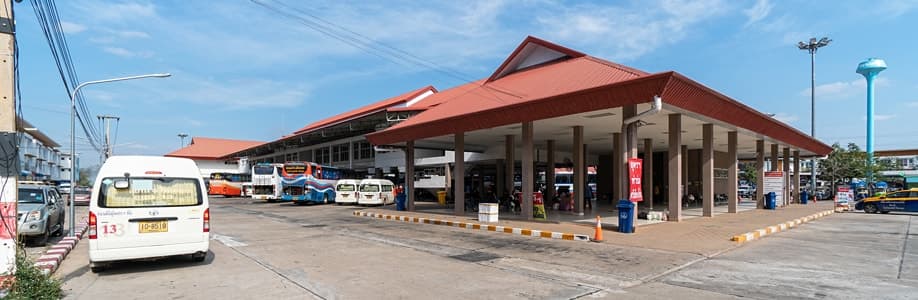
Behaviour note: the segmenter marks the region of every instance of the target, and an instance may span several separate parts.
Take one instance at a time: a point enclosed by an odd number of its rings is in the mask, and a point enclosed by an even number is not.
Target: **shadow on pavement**
[[[189,268],[204,266],[211,264],[215,258],[215,254],[209,250],[204,262],[195,262],[191,259],[191,255],[185,255],[146,260],[140,260],[117,262],[108,265],[106,269],[98,274],[100,276],[105,276],[145,272],[165,270]],[[69,273],[68,277],[72,276],[76,277],[85,272],[89,268],[88,264],[82,267],[71,275]]]

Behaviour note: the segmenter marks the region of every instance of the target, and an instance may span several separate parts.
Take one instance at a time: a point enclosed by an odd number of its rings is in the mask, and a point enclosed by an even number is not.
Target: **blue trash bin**
[[[807,204],[808,202],[809,195],[807,191],[802,191],[800,195],[800,203],[803,204]]]
[[[776,209],[776,193],[774,192],[768,192],[770,193],[766,194],[765,201],[765,208],[773,210]]]
[[[625,199],[626,200],[620,200],[618,206],[617,206],[619,214],[618,224],[619,232],[626,233],[634,233],[634,228],[633,211],[635,207],[634,203],[629,200]]]
[[[397,211],[405,211],[406,209],[406,194],[402,193],[396,195],[396,207]]]

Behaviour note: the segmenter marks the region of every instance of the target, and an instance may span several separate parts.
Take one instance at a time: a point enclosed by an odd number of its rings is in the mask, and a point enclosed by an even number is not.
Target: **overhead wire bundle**
[[[60,20],[56,5],[53,0],[31,0],[34,11],[44,34],[52,55],[54,59],[60,76],[68,96],[68,101],[73,90],[78,86],[80,82],[75,69],[73,65],[67,41],[62,29]],[[81,92],[77,92],[73,100],[74,104],[75,117],[78,121],[92,148],[97,151],[101,151],[99,145],[101,142],[100,136],[101,129],[92,122],[87,121],[91,114],[84,98]]]

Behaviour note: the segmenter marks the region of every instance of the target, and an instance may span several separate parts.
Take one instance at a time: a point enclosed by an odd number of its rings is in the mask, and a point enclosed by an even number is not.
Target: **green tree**
[[[91,186],[92,184],[91,180],[94,179],[89,177],[92,175],[92,170],[89,168],[80,168],[79,171],[79,178],[78,185],[81,186]]]
[[[870,167],[867,163],[867,155],[856,143],[849,143],[846,147],[842,147],[838,142],[832,145],[833,151],[829,154],[827,159],[820,161],[818,165],[819,179],[837,183],[849,182],[853,179],[858,178],[865,178],[870,169],[874,175],[882,171],[895,168],[895,164],[887,161],[877,161]]]
[[[753,183],[757,182],[757,172],[756,168],[754,164],[746,164],[743,169],[739,175],[740,179],[743,179]]]

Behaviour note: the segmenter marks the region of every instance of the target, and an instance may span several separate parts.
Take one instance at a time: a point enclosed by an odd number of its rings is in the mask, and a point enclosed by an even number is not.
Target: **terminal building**
[[[249,173],[249,165],[246,158],[235,158],[237,157],[223,158],[227,155],[234,152],[263,144],[263,142],[202,137],[193,137],[189,145],[170,153],[163,155],[169,157],[178,157],[191,159],[195,162],[199,169],[203,178],[209,178],[212,173]]]
[[[737,162],[742,159],[755,161],[759,187],[764,187],[765,174],[782,177],[777,190],[782,204],[790,203],[800,175],[789,176],[791,169],[798,170],[803,158],[828,155],[832,148],[800,131],[675,71],[651,73],[604,60],[539,38],[527,37],[489,77],[441,91],[429,86],[316,122],[280,139],[229,154],[221,159],[245,158],[255,162],[308,161],[356,170],[368,177],[413,178],[404,182],[409,192],[428,178],[443,178],[443,185],[451,186],[455,214],[465,214],[464,200],[489,190],[499,195],[509,194],[517,185],[522,191],[523,211],[531,211],[533,190],[543,186],[546,200],[553,198],[556,166],[572,169],[573,191],[588,185],[587,166],[596,166],[596,193],[604,200],[627,199],[635,194],[627,185],[629,158],[643,158],[643,190],[635,192],[645,198],[640,210],[667,210],[670,221],[681,221],[684,195],[697,195],[703,216],[713,216],[717,205],[725,213],[737,213]],[[575,193],[574,214],[583,214],[584,193]],[[408,193],[408,209],[415,209],[416,193]],[[758,208],[766,188],[758,188]]]

